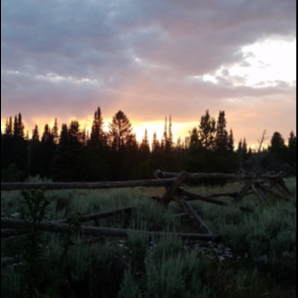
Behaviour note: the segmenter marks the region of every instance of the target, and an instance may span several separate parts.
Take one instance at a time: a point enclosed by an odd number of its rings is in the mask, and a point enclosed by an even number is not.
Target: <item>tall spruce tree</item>
[[[153,138],[151,146],[151,151],[149,163],[151,170],[154,171],[158,169],[162,169],[162,149],[161,142],[158,140],[156,132],[153,133]]]
[[[107,137],[103,130],[103,121],[100,107],[98,107],[94,114],[94,116],[91,131],[90,138],[87,142],[87,146],[86,151],[87,151],[86,158],[86,176],[89,181],[94,181],[109,180],[110,176],[109,165],[109,153],[107,143]]]
[[[75,120],[72,120],[68,128],[66,124],[62,125],[59,142],[53,158],[51,170],[52,179],[55,181],[80,181],[85,180],[85,174],[83,149],[83,145],[81,142],[81,133],[79,127],[79,122]]]
[[[54,135],[52,134],[48,124],[46,124],[44,128],[44,129],[41,140],[41,154],[42,166],[42,170],[40,174],[42,178],[46,178],[44,177],[50,178],[50,172],[52,161],[54,154],[57,145],[54,140]]]
[[[17,168],[25,173],[26,176],[27,172],[27,143],[24,137],[24,126],[21,113],[20,113],[14,117],[13,129],[12,150],[12,159],[14,163],[15,163]]]
[[[210,150],[214,150],[215,146],[216,128],[216,122],[214,118],[210,116],[209,111],[207,109],[205,115],[202,116],[201,119],[199,126],[199,138],[202,145],[205,149]]]
[[[220,111],[219,114],[216,127],[215,146],[215,150],[218,152],[225,153],[227,149],[228,143],[228,133],[226,129],[226,122],[225,113],[224,111]]]
[[[109,125],[109,130],[108,139],[111,150],[111,168],[112,172],[111,175],[113,180],[124,180],[128,179],[126,175],[128,169],[124,169],[125,162],[125,158],[127,158],[127,152],[126,147],[133,143],[134,138],[133,136],[131,123],[125,113],[120,110],[114,115],[112,121]]]
[[[288,163],[290,167],[290,174],[296,176],[296,165],[297,139],[293,131],[291,131],[288,139],[287,154],[286,160]]]
[[[42,171],[42,166],[41,147],[41,143],[39,138],[39,134],[38,127],[36,124],[35,127],[32,132],[32,137],[30,141],[28,142],[29,146],[28,151],[28,159],[29,175],[34,177],[35,176],[40,175]]]

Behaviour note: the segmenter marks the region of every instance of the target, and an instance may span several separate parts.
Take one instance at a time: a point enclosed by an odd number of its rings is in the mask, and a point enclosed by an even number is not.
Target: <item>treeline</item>
[[[142,142],[138,144],[130,121],[123,111],[117,111],[110,124],[108,132],[103,131],[103,120],[100,107],[98,107],[94,114],[93,122],[90,134],[80,128],[79,122],[75,120],[71,121],[69,125],[63,123],[59,132],[57,118],[52,128],[47,123],[40,137],[38,126],[34,128],[31,138],[24,133],[24,127],[21,113],[7,119],[4,132],[1,131],[1,181],[23,181],[30,176],[37,176],[55,181],[109,181],[142,179],[153,178],[153,173],[157,168],[166,171],[217,172],[235,172],[240,170],[253,171],[257,167],[267,171],[285,169],[290,175],[296,175],[296,136],[291,132],[286,145],[282,135],[277,131],[272,136],[269,148],[258,152],[253,152],[247,146],[245,138],[239,141],[236,149],[232,129],[227,130],[227,123],[224,111],[220,111],[217,120],[210,116],[208,109],[201,118],[198,126],[193,128],[183,142],[179,139],[175,144],[173,140],[171,117],[165,119],[164,133],[162,139],[158,140],[155,132],[151,145],[148,139],[147,131],[144,132]]]

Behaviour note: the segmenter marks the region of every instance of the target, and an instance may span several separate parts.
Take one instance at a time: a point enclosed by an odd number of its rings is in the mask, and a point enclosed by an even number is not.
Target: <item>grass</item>
[[[244,213],[233,207],[223,207],[202,202],[191,202],[194,208],[202,208],[204,221],[213,232],[223,236],[224,242],[220,244],[182,241],[174,235],[155,238],[150,238],[143,234],[135,233],[133,229],[161,231],[195,231],[189,218],[174,218],[173,215],[182,211],[173,201],[166,210],[150,199],[151,195],[160,196],[164,193],[163,188],[146,188],[142,187],[122,189],[100,190],[70,190],[46,191],[45,196],[50,202],[47,211],[47,220],[51,220],[72,217],[78,212],[85,214],[129,206],[135,207],[135,211],[129,216],[119,215],[88,224],[129,229],[129,237],[125,239],[106,237],[100,237],[93,240],[74,234],[67,254],[63,255],[64,247],[58,235],[45,232],[42,239],[43,258],[47,275],[40,282],[45,283],[45,291],[39,293],[39,297],[199,297],[244,297],[280,297],[281,293],[291,298],[296,294],[296,180],[288,177],[286,184],[293,194],[289,202],[269,197],[272,207],[263,206],[254,195],[246,196],[240,205],[254,207],[254,213]],[[2,284],[1,293],[6,297],[23,297],[25,278],[20,266],[15,265],[2,268],[1,277]],[[18,191],[1,192],[1,208],[2,216],[11,217],[18,217],[22,211],[22,197]],[[2,255],[9,256],[18,255],[22,260],[22,245],[25,235],[1,241]],[[203,194],[238,190],[240,185],[233,184],[222,187],[184,187],[195,193]],[[222,198],[228,202],[231,198]]]

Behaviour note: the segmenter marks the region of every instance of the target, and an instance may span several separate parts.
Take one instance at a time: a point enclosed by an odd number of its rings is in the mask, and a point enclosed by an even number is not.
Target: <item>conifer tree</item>
[[[120,109],[115,115],[112,120],[112,121],[109,125],[109,132],[108,137],[109,143],[111,150],[111,171],[112,179],[116,180],[120,179],[121,180],[129,178],[124,174],[127,172],[127,169],[124,169],[125,159],[128,155],[128,151],[126,149],[134,150],[134,136],[132,132],[132,127],[130,122],[128,118]]]
[[[215,145],[215,149],[223,154],[227,149],[228,145],[228,133],[226,129],[226,124],[225,113],[224,111],[220,111],[219,114],[216,127]]]
[[[199,138],[202,145],[205,149],[210,150],[214,150],[215,145],[216,129],[216,122],[214,118],[210,116],[209,111],[207,109],[205,115],[202,116],[201,119],[199,126]]]
[[[279,159],[283,159],[285,154],[285,150],[286,148],[284,140],[282,136],[279,132],[274,132],[274,133],[271,139],[269,148],[268,149],[269,152],[275,155],[275,157]]]
[[[290,174],[296,176],[296,165],[297,139],[293,131],[291,131],[290,134],[288,141],[287,151],[287,155],[286,160],[288,163],[290,167]]]
[[[20,112],[17,116],[16,114],[14,118],[13,129],[13,134],[11,148],[11,159],[19,170],[24,172],[26,176],[27,170],[27,143],[24,137],[24,125],[22,121],[22,116]]]
[[[151,148],[152,147],[149,163],[150,167],[151,168],[153,172],[158,169],[161,169],[162,171],[162,146],[160,142],[157,138],[157,136],[156,132],[154,132],[153,137]]]
[[[29,142],[29,148],[28,152],[29,160],[28,158],[29,175],[34,177],[35,176],[39,175],[42,171],[42,167],[41,148],[41,144],[39,138],[39,134],[38,127],[36,124],[35,127],[32,132],[32,137],[30,141]]]
[[[110,178],[109,163],[109,149],[107,145],[107,137],[103,130],[103,121],[101,113],[100,107],[98,107],[94,114],[93,122],[92,125],[90,138],[87,142],[86,155],[86,176],[89,181],[96,181],[107,180]]]
[[[132,135],[132,127],[130,122],[126,115],[120,109],[113,118],[111,123],[109,125],[109,143],[113,151],[119,151],[123,149],[129,140]]]
[[[42,178],[46,177],[49,178],[50,176],[50,172],[53,156],[57,145],[54,141],[54,137],[50,129],[48,124],[46,124],[44,128],[44,129],[41,140],[41,151],[42,169],[40,174]]]
[[[54,125],[52,129],[52,133],[53,139],[55,144],[58,144],[59,139],[59,135],[58,130],[59,132],[57,118],[55,118]]]

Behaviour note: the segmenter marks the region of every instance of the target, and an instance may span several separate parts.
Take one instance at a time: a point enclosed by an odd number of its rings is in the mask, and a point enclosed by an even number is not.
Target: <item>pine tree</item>
[[[205,149],[210,150],[214,150],[215,145],[216,129],[216,122],[214,118],[210,116],[209,111],[210,110],[206,110],[206,114],[205,115],[201,117],[200,125],[199,126],[199,138],[202,145]]]
[[[96,181],[107,180],[110,178],[109,163],[109,149],[107,145],[107,137],[103,130],[103,121],[100,108],[98,107],[94,114],[93,123],[92,125],[90,138],[87,142],[86,155],[86,176],[89,181]]]
[[[42,167],[41,148],[41,144],[39,138],[38,126],[36,124],[35,127],[32,132],[32,137],[30,141],[29,142],[29,157],[28,161],[29,173],[30,176],[35,176],[39,175],[42,171]]]
[[[128,169],[124,169],[125,162],[125,158],[128,156],[127,152],[126,147],[130,146],[130,149],[132,149],[131,145],[134,143],[134,137],[132,133],[132,127],[130,122],[128,118],[120,109],[113,118],[111,123],[109,125],[109,131],[108,138],[111,151],[110,159],[111,163],[111,174],[113,180],[119,180],[128,179],[126,175]]]
[[[215,143],[215,149],[219,152],[223,153],[227,150],[228,144],[228,133],[226,129],[226,125],[225,112],[220,110],[217,122],[216,130]]]
[[[162,169],[162,147],[160,142],[157,138],[157,136],[156,132],[154,132],[153,137],[151,148],[152,147],[149,163],[150,167],[151,168],[153,172],[158,169]]]
[[[50,169],[52,181],[71,181],[70,164],[70,159],[68,153],[69,147],[68,132],[68,128],[66,124],[62,124],[59,140],[59,142],[56,148],[53,158],[51,166],[51,171]]]
[[[22,116],[20,112],[19,114],[14,116],[13,131],[12,141],[11,152],[11,162],[15,163],[16,167],[26,175],[27,171],[27,143],[24,137],[24,125],[22,121]]]
[[[279,132],[274,132],[274,133],[271,139],[270,145],[268,149],[269,152],[275,155],[276,158],[280,159],[284,159],[285,149],[286,148],[284,140],[282,136]]]
[[[296,161],[297,143],[297,139],[293,131],[291,131],[290,134],[288,141],[287,152],[287,156],[286,160],[288,163],[290,167],[290,174],[295,175],[296,175]]]
[[[52,161],[57,144],[54,142],[54,138],[53,134],[52,134],[48,124],[46,124],[44,128],[44,129],[41,140],[41,151],[42,169],[40,174],[42,178],[46,177],[49,178],[50,176],[50,172]]]
[[[55,144],[58,144],[59,139],[58,126],[57,118],[55,118],[54,125],[52,129],[52,133],[53,139]]]
[[[125,147],[125,146],[132,134],[132,127],[130,122],[126,115],[120,110],[119,110],[113,118],[111,123],[109,125],[109,143],[113,151],[119,151]]]
[[[5,134],[7,136],[12,136],[13,134],[12,119],[12,117],[9,117],[9,119],[6,119]]]

